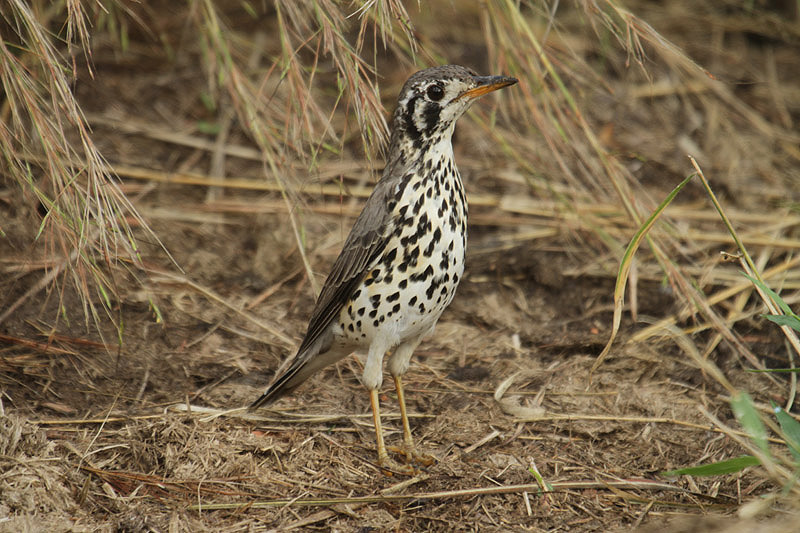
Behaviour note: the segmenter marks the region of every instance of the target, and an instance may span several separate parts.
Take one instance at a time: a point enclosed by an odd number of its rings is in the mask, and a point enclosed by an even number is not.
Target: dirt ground
[[[735,514],[742,505],[779,488],[759,469],[712,477],[664,477],[661,472],[743,455],[746,450],[714,425],[706,413],[737,429],[725,388],[698,369],[675,338],[628,340],[654,320],[683,311],[683,303],[659,271],[644,260],[636,284],[639,323],[625,314],[621,335],[608,359],[591,375],[590,370],[610,335],[615,277],[621,250],[607,252],[602,238],[571,218],[508,208],[512,200],[530,199],[530,206],[551,206],[552,196],[530,186],[524,162],[512,160],[469,116],[460,121],[455,141],[456,157],[472,201],[467,273],[435,333],[417,351],[405,381],[414,437],[437,461],[414,477],[382,475],[377,469],[369,397],[359,382],[360,362],[353,356],[323,371],[273,409],[250,413],[239,409],[256,399],[302,337],[314,296],[280,192],[161,182],[123,169],[147,169],[153,176],[208,175],[214,150],[185,140],[215,141],[196,124],[217,118],[200,103],[205,74],[182,55],[170,66],[152,61],[151,43],[135,42],[122,57],[99,46],[93,58],[98,75],[74,86],[101,152],[118,169],[123,189],[174,259],[174,264],[143,230],[139,232],[149,276],[117,270],[118,316],[125,320],[120,350],[113,325],[102,322],[102,337],[84,315],[73,288],[58,282],[29,299],[0,328],[0,531],[260,531],[264,530],[397,531],[796,531],[797,515],[774,512],[756,522]],[[645,98],[630,106],[629,75],[608,75],[609,91],[584,94],[588,119],[652,198],[659,199],[692,170],[685,157],[687,141],[701,143],[710,171],[726,169],[711,147],[685,132],[691,113],[672,115],[681,98]],[[321,284],[364,199],[347,191],[370,187],[382,166],[364,158],[356,135],[341,156],[325,155],[310,174],[296,165],[293,177],[301,184],[293,204],[316,284]],[[37,267],[37,203],[9,181],[2,181],[0,211],[6,236],[0,243],[6,280],[0,281],[0,304],[7,307],[36,285],[44,271]],[[775,63],[786,85],[800,81],[790,66],[799,44],[736,33],[728,54],[747,53],[746,65],[700,57],[696,24],[682,25],[651,7],[641,7],[654,26],[703,65],[727,80],[759,77],[758,59]],[[722,342],[710,356],[736,388],[749,391],[760,404],[787,402],[789,378],[777,377],[777,387],[752,372],[732,345]],[[736,333],[769,367],[787,365],[778,328],[755,318],[737,324]],[[764,198],[738,193],[761,187],[756,174],[719,185],[720,195],[741,213],[758,213]],[[258,157],[227,156],[225,176],[264,181],[265,169]],[[381,397],[388,445],[401,441],[396,394],[386,383]],[[700,253],[678,259],[711,270],[719,251],[733,248],[710,241]],[[408,71],[387,76],[382,88],[388,109]],[[679,199],[680,206],[703,204],[703,192],[692,184]],[[756,110],[770,98],[750,87],[736,87]],[[227,144],[256,150],[235,121]],[[773,198],[788,197],[779,187],[798,183],[796,175],[772,179]],[[500,117],[498,135],[514,136],[514,117]],[[466,64],[481,53],[466,48],[449,59]],[[484,103],[481,119],[504,104],[503,96]],[[713,330],[691,333],[699,347],[712,340]],[[795,93],[786,103],[796,124],[800,102]],[[343,194],[323,194],[322,185],[340,183]],[[701,320],[684,314],[677,327],[690,328]],[[29,265],[28,275],[11,275],[13,265]],[[155,302],[164,319],[157,320],[150,302]],[[768,150],[754,143],[754,158]],[[706,286],[709,292],[725,285],[718,281]]]

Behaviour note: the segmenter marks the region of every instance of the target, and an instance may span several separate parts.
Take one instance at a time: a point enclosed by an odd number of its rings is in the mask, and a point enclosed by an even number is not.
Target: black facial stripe
[[[425,122],[425,130],[429,135],[435,131],[439,121],[441,110],[441,106],[438,104],[430,102],[424,102],[425,107],[423,114]]]
[[[404,117],[404,120],[408,137],[413,141],[420,139],[421,133],[415,124],[414,117],[415,107],[420,100],[421,96],[415,96],[409,100]]]

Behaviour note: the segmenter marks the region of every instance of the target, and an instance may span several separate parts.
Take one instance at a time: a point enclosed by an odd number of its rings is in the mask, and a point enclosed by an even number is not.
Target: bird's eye
[[[444,96],[444,90],[442,86],[438,84],[434,84],[427,88],[427,95],[429,99],[433,101],[437,101],[441,100]]]

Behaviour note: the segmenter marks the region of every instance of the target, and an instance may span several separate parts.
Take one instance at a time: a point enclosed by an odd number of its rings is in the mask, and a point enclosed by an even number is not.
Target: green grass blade
[[[546,491],[551,492],[554,490],[552,485],[544,479],[541,475],[535,468],[529,467],[528,470],[535,478],[537,482],[540,486],[545,488]],[[537,494],[541,495],[542,491],[540,488]]]
[[[702,476],[713,476],[729,474],[738,472],[748,467],[759,465],[760,461],[754,456],[746,455],[718,462],[662,472],[660,475],[667,477],[673,477],[681,475]]]
[[[791,309],[781,297],[771,289],[762,281],[750,276],[743,272],[742,274],[763,291],[772,299],[775,304],[779,306],[786,315],[798,317],[792,311]]]
[[[731,403],[732,408],[737,420],[753,442],[760,449],[766,454],[771,457],[769,450],[766,428],[757,411],[750,396],[745,392],[739,392],[732,398]]]
[[[614,294],[614,311],[611,335],[607,344],[593,365],[590,372],[594,372],[599,366],[609,352],[620,326],[625,289],[634,255],[647,234],[661,214],[677,195],[697,174],[691,174],[675,187],[641,226],[629,244],[623,256],[618,272]]]
[[[152,298],[148,298],[149,305],[155,317],[156,324],[164,324],[164,319],[160,309],[157,305]]]
[[[788,413],[780,407],[773,404],[773,410],[784,434],[787,446],[800,467],[800,423],[796,420]]]
[[[800,332],[800,319],[795,315],[775,315],[767,314],[762,316],[768,320],[780,326],[788,326],[796,331]]]

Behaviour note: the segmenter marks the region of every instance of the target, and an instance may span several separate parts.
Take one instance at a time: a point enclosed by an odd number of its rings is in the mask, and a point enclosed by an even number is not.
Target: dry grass
[[[0,139],[4,175],[16,182],[28,197],[28,204],[38,203],[43,214],[34,237],[42,243],[43,262],[23,272],[46,270],[41,281],[0,313],[0,324],[26,300],[46,288],[55,289],[63,321],[77,320],[79,316],[63,308],[63,296],[68,283],[80,297],[83,316],[96,322],[110,320],[122,329],[122,317],[113,312],[117,272],[124,270],[123,261],[139,264],[139,256],[128,218],[146,227],[114,178],[113,172],[97,149],[82,111],[70,90],[77,72],[69,68],[61,43],[53,39],[48,29],[51,16],[63,24],[67,41],[89,44],[85,14],[77,3],[63,14],[34,11],[28,3],[14,0],[0,10],[5,26],[16,39],[0,41],[0,76],[4,90]],[[31,219],[20,223],[34,224],[24,234],[31,235],[36,223]],[[51,329],[55,333],[59,327],[57,321]],[[101,319],[98,308],[106,311]]]
[[[662,524],[674,515],[713,515],[709,522],[675,522],[674,531],[743,529],[754,516],[768,516],[764,531],[786,531],[783,514],[797,520],[797,474],[771,412],[770,401],[796,412],[795,375],[749,373],[750,368],[798,367],[794,341],[759,317],[768,307],[740,271],[747,268],[798,309],[798,174],[797,7],[754,5],[593,1],[544,4],[524,2],[401,3],[397,0],[362,1],[347,7],[325,0],[256,5],[195,0],[184,7],[70,2],[56,5],[11,1],[0,7],[0,77],[2,84],[0,227],[0,401],[5,449],[0,450],[0,527],[34,531],[38,522],[70,530],[239,530],[257,527],[420,530],[605,530]],[[384,479],[373,466],[368,403],[356,380],[356,359],[325,372],[269,417],[224,411],[252,400],[301,334],[314,292],[379,172],[393,97],[413,69],[447,61],[467,63],[478,70],[517,76],[521,84],[475,108],[457,130],[456,149],[471,204],[469,274],[434,338],[423,346],[408,380],[416,433],[441,461],[417,479]],[[729,401],[748,391],[769,430],[771,447],[762,467],[711,478],[661,479],[663,471],[761,451],[733,419]],[[601,365],[596,358],[611,336],[615,281],[627,244],[676,184],[698,172],[654,223],[631,258],[618,337]],[[752,257],[743,267],[718,254],[740,250]]]

